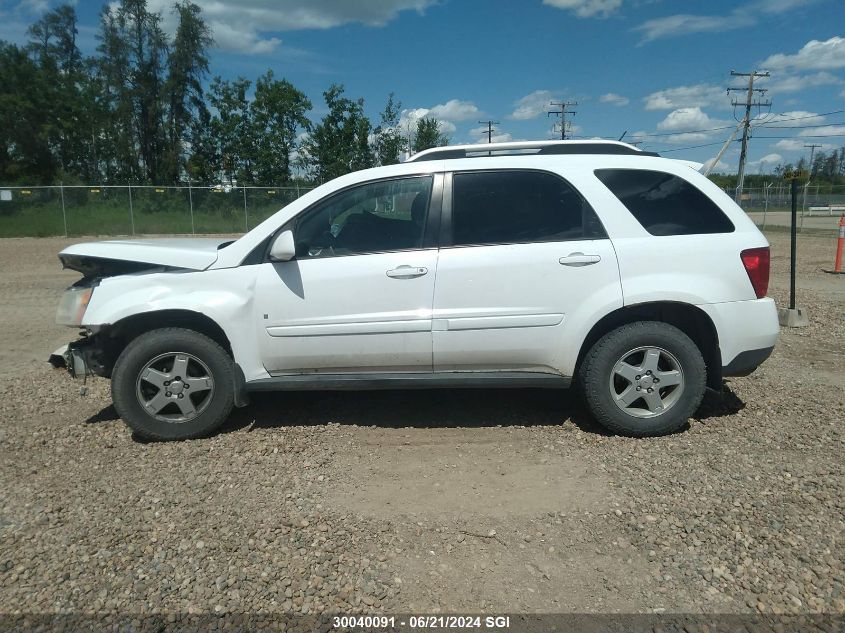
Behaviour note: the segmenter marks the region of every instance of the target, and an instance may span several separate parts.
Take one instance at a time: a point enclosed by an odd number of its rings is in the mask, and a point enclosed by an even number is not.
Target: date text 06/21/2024
[[[334,628],[352,630],[359,628],[372,629],[401,627],[411,629],[464,629],[505,630],[510,628],[510,616],[484,616],[472,615],[468,616],[454,615],[414,615],[402,617],[392,616],[360,616],[334,616],[333,621]]]

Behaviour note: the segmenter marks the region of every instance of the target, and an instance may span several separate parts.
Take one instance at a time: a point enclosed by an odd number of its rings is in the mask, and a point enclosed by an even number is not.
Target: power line
[[[492,143],[493,126],[500,123],[497,121],[490,120],[486,121],[479,121],[478,124],[486,124],[487,126],[488,144]]]
[[[707,147],[722,144],[722,141],[717,141],[715,142],[692,146],[677,148],[667,149],[663,149],[659,150],[660,154],[700,148]],[[740,142],[739,140],[732,142]]]
[[[567,126],[566,117],[567,114],[573,115],[578,112],[572,110],[568,110],[566,108],[578,105],[578,102],[566,101],[551,101],[550,106],[558,106],[560,110],[551,110],[547,112],[547,116],[556,115],[560,117],[560,125],[561,141],[566,139]]]
[[[762,97],[768,90],[764,88],[754,88],[754,80],[758,77],[770,77],[770,73],[754,70],[750,72],[738,72],[731,70],[731,77],[748,77],[748,87],[727,87],[727,93],[744,91],[747,97],[743,103],[733,99],[732,104],[735,108],[739,105],[744,105],[745,111],[742,121],[743,131],[739,161],[736,195],[737,204],[741,200],[745,171],[749,133],[751,125],[751,110],[752,106],[761,107],[771,107],[771,101],[754,100],[754,92],[758,93]]]
[[[736,125],[730,125],[728,126],[724,126],[706,129],[660,133],[648,134],[633,134],[632,136],[637,138],[673,136],[683,134],[701,133],[724,130],[727,129],[733,129]]]
[[[756,134],[754,138],[763,139],[790,139],[799,140],[815,138],[832,138],[845,137],[845,134],[829,134],[827,135],[812,135],[790,136],[757,136]]]
[[[688,134],[713,132],[728,129],[732,129],[736,126],[730,125],[711,128],[694,130],[688,130],[660,133],[644,133],[627,135],[627,136],[637,138],[652,138],[672,136]],[[752,122],[751,128],[780,129],[803,129],[817,127],[838,126],[845,125],[845,122],[838,123],[811,124],[796,126],[777,126],[766,123],[758,123],[756,124]],[[783,119],[777,122],[786,122],[790,120],[795,120],[825,116],[838,113],[845,111],[837,111],[833,112],[792,119]]]
[[[765,126],[765,129],[769,130],[778,129],[802,129],[813,128],[828,127],[845,126],[845,122],[838,122],[836,123],[808,124],[804,125],[790,126]],[[757,127],[756,125],[751,127]]]
[[[776,114],[772,114],[770,119],[769,119],[758,125],[764,126],[768,126],[770,121],[776,123],[791,121],[796,120],[801,120],[821,117],[836,114],[845,113],[845,110],[838,110],[829,112],[790,118],[780,119],[774,122],[774,119],[781,116],[786,113]]]

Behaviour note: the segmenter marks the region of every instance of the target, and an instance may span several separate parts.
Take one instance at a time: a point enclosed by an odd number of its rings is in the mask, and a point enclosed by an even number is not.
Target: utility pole
[[[823,146],[820,144],[805,144],[804,147],[806,148],[810,148],[811,151],[810,158],[807,170],[812,177],[813,169],[814,154],[816,149]]]
[[[497,121],[490,120],[486,121],[479,121],[479,124],[486,124],[487,128],[488,144],[492,143],[493,126],[500,123]]]
[[[823,146],[819,144],[805,144],[804,147],[811,150],[809,163],[807,167],[807,181],[804,185],[801,215],[801,227],[803,230],[803,221],[806,210],[807,198],[807,193],[813,174],[813,165],[815,149]]]
[[[738,77],[748,77],[748,87],[728,87],[726,93],[747,91],[745,103],[734,100],[731,102],[734,107],[741,105],[745,106],[745,114],[741,122],[743,126],[743,132],[735,200],[739,204],[741,199],[744,182],[748,140],[750,125],[750,115],[752,106],[771,106],[771,101],[754,100],[754,93],[758,92],[761,96],[766,93],[767,89],[754,88],[754,80],[758,77],[770,77],[770,72],[760,72],[756,70],[749,72],[738,72],[731,70],[731,76]]]
[[[547,116],[555,115],[560,117],[560,126],[561,140],[565,140],[567,128],[566,115],[568,114],[573,115],[578,112],[576,111],[566,109],[574,106],[578,106],[578,102],[568,101],[553,101],[549,103],[553,107],[557,106],[560,109],[548,111]]]

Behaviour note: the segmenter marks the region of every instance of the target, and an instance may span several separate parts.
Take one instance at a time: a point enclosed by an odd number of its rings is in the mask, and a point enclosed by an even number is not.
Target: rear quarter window
[[[646,231],[656,236],[725,233],[733,232],[736,228],[720,208],[704,193],[682,178],[665,172],[633,169],[601,169],[595,171],[595,175],[625,206]]]

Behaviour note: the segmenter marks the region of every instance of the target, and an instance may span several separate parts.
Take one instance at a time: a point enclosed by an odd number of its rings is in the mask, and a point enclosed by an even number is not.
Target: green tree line
[[[0,40],[0,184],[53,184],[60,181],[109,184],[136,183],[164,184],[168,183],[237,181],[242,184],[284,185],[296,174],[319,183],[360,168],[397,163],[404,152],[421,150],[448,143],[435,118],[420,118],[410,131],[400,130],[401,104],[391,92],[377,124],[364,114],[364,100],[347,97],[343,85],[331,85],[323,94],[328,113],[317,122],[309,117],[313,103],[288,80],[276,78],[271,70],[254,80],[209,78],[209,52],[214,40],[200,8],[188,0],[178,0],[172,7],[177,26],[172,37],[163,32],[163,14],[149,11],[146,0],[122,0],[102,7],[95,56],[84,57],[77,46],[77,14],[70,3],[47,12],[27,30],[28,43],[23,47]]]
[[[815,154],[811,166],[809,160],[802,157],[795,163],[777,164],[770,173],[748,174],[743,185],[747,188],[756,188],[763,187],[774,179],[782,179],[786,173],[791,173],[797,170],[808,173],[812,181],[818,185],[837,186],[845,186],[845,147],[828,151],[821,151]],[[712,174],[710,179],[722,187],[735,188],[737,183],[737,176],[733,174]]]

